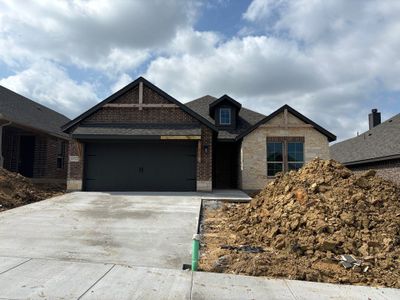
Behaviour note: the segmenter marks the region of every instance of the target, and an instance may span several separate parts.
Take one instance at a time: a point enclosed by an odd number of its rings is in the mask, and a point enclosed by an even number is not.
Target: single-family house
[[[330,147],[331,154],[332,158],[342,163],[355,172],[362,172],[366,170],[372,169],[376,170],[378,175],[400,184],[400,113],[381,123],[381,115],[377,109],[373,109],[369,116],[369,130],[354,137],[335,144]]]
[[[65,125],[62,129],[72,137],[69,150],[68,190],[108,191],[210,191],[214,188],[239,188],[245,190],[259,190],[278,172],[297,169],[314,157],[329,158],[329,142],[336,139],[334,135],[286,104],[268,116],[245,108],[237,101],[226,95],[218,98],[205,96],[185,104],[180,102],[145,79],[141,77],[104,100]]]
[[[65,184],[67,176],[67,156],[69,136],[61,130],[61,126],[70,120],[67,117],[10,90],[0,85],[0,166],[10,171],[19,173],[39,183],[58,183]]]

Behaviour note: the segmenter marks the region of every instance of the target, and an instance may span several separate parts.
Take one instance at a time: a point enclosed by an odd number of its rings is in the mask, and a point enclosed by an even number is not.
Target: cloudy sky
[[[139,0],[135,1],[113,0],[58,1],[52,0],[0,0],[0,84],[73,118],[138,77],[143,76],[179,100],[185,102],[209,94],[217,97],[226,93],[253,110],[268,114],[287,103],[337,135],[339,141],[367,129],[367,115],[371,108],[379,108],[384,119],[400,112],[400,1],[384,0],[375,1],[361,0],[208,0]]]

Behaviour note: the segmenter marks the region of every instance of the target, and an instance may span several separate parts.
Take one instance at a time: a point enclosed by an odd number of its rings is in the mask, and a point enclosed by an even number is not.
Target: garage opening
[[[197,142],[189,141],[103,141],[85,143],[85,154],[84,189],[88,191],[196,191],[196,156]]]

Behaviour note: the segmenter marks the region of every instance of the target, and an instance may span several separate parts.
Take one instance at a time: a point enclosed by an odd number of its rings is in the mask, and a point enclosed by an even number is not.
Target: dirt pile
[[[375,171],[369,171],[362,175],[356,175],[342,165],[332,160],[327,161],[315,159],[296,172],[293,171],[280,176],[263,190],[248,204],[235,205],[227,204],[216,210],[207,209],[204,224],[203,244],[200,268],[211,271],[237,273],[260,276],[270,276],[304,280],[327,282],[380,285],[400,288],[400,191],[398,186],[375,175]],[[346,267],[339,263],[340,256],[345,254],[353,255],[360,263]]]
[[[63,187],[56,185],[46,185],[42,184],[38,185],[34,184],[27,178],[17,173],[10,172],[0,167],[0,211],[2,211],[24,205],[42,200],[53,196],[58,195],[63,193]]]

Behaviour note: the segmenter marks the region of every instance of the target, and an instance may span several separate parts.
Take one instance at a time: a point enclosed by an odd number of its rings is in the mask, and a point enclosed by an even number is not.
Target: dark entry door
[[[196,143],[190,142],[156,141],[114,142],[102,142],[85,143],[85,168],[84,189],[90,191],[194,191],[196,188]]]
[[[214,149],[214,171],[213,169],[214,186],[215,188],[224,189],[230,189],[237,188],[237,183],[238,179],[237,175],[238,171],[239,153],[239,147],[237,143],[231,142],[216,142]]]
[[[33,177],[34,154],[35,144],[35,137],[33,136],[21,136],[20,138],[19,157],[18,172],[24,176],[27,177]]]

